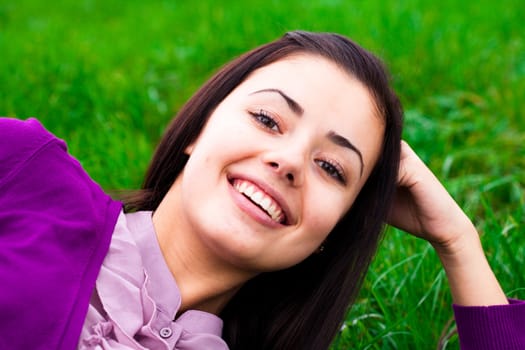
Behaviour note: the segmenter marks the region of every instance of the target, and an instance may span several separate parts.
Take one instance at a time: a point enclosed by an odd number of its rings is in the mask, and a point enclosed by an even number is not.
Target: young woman
[[[397,200],[401,204],[391,210],[397,182],[401,147],[401,108],[379,60],[343,36],[292,31],[279,40],[255,49],[226,65],[189,100],[168,128],[154,156],[141,191],[121,205],[107,196],[66,152],[65,144],[50,134],[36,121],[0,120],[0,244],[2,248],[0,278],[8,288],[0,289],[0,348],[21,349],[50,348],[145,349],[326,349],[340,326],[348,306],[354,300],[390,213],[391,222],[433,241],[437,247],[447,246],[446,226],[440,225],[448,208],[436,211],[440,221],[429,215],[435,203],[425,198],[445,198],[445,192],[405,144]]]
[[[226,65],[189,100],[168,128],[155,153],[140,194],[125,204],[127,215],[89,179],[76,162],[65,153],[65,146],[34,121],[2,121],[0,222],[2,245],[6,250],[0,278],[13,286],[0,295],[3,319],[0,329],[11,337],[0,337],[1,348],[35,348],[35,344],[45,344],[45,348],[179,348],[257,349],[327,349],[358,289],[377,245],[394,194],[399,159],[402,111],[379,59],[340,35],[291,32],[279,40],[255,49]],[[28,329],[38,329],[36,336],[24,336]]]

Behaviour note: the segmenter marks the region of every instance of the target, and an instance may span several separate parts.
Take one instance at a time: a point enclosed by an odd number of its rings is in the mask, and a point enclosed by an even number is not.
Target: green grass
[[[509,296],[525,298],[525,277],[522,268],[525,262],[524,209],[525,161],[525,119],[522,114],[525,98],[525,42],[522,26],[524,11],[522,1],[466,2],[447,0],[432,3],[425,1],[265,1],[255,0],[243,5],[236,1],[114,1],[81,0],[77,1],[0,0],[0,114],[24,118],[35,115],[53,132],[67,141],[71,151],[94,178],[108,190],[138,187],[152,151],[166,124],[195,89],[222,64],[250,48],[278,37],[287,30],[298,29],[339,32],[354,39],[386,60],[406,111],[405,137],[438,176],[478,226],[490,262]],[[435,254],[427,244],[396,230],[389,230],[370,271],[357,303],[350,312],[344,328],[334,344],[334,349],[436,349],[440,340],[444,349],[458,349],[457,336],[453,333],[452,312],[446,279]]]

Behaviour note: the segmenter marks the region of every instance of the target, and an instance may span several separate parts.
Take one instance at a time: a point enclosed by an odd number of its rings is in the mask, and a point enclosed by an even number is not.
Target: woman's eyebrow
[[[287,95],[282,91],[278,89],[272,88],[268,88],[270,89],[264,89],[256,91],[249,95],[266,92],[276,93],[280,95],[286,102],[291,110],[298,116],[302,116],[304,112],[304,110],[298,102],[297,102]]]
[[[362,154],[358,148],[349,141],[349,140],[333,131],[329,131],[327,135],[327,136],[331,141],[337,145],[347,148],[355,152],[359,158],[361,167],[360,170],[360,177],[362,177],[364,166]]]

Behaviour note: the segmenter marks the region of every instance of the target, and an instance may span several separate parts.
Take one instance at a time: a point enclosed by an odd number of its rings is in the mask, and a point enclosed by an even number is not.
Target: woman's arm
[[[508,300],[502,290],[486,259],[475,227],[437,179],[407,144],[403,141],[397,193],[394,206],[389,219],[391,224],[427,241],[432,244],[441,260],[448,278],[454,302],[454,312],[462,350],[525,349],[525,301]]]
[[[438,180],[410,147],[407,143],[402,142],[401,161],[398,181],[399,185],[394,204],[389,220],[391,224],[431,243],[436,251],[445,269],[450,285],[451,292],[455,304],[465,306],[483,306],[508,304],[508,301],[490,267],[484,254],[478,234],[473,224]]]

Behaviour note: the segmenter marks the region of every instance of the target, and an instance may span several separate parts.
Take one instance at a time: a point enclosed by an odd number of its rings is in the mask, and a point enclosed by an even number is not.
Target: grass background
[[[405,137],[446,186],[478,226],[490,262],[509,296],[525,298],[524,253],[525,120],[522,114],[525,97],[525,41],[522,27],[525,9],[521,2],[512,0],[465,2],[443,0],[436,2],[412,0],[393,2],[320,0],[306,1],[215,1],[59,0],[52,2],[34,0],[0,1],[0,114],[25,118],[35,115],[55,134],[68,141],[70,152],[78,158],[93,178],[107,189],[138,188],[152,152],[165,126],[181,105],[217,68],[238,54],[273,39],[292,29],[339,32],[352,38],[382,58],[392,73],[393,83],[405,107]],[[458,349],[446,280],[436,256],[428,244],[390,228],[369,273],[358,301],[349,313],[343,330],[334,342],[333,349]]]

